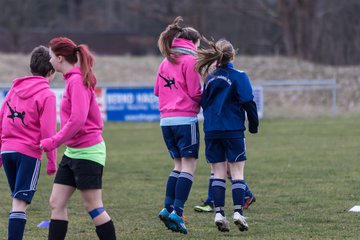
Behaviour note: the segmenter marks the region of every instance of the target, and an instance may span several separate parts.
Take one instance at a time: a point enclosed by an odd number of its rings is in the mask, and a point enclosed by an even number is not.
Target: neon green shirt
[[[81,159],[93,161],[102,165],[105,166],[106,156],[106,146],[104,141],[90,147],[82,148],[72,148],[67,146],[65,151],[64,153],[67,157],[77,159]]]

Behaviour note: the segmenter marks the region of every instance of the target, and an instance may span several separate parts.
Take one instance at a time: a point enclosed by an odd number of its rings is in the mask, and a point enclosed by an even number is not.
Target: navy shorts
[[[22,200],[30,204],[34,195],[35,194],[39,176],[41,165],[41,161],[38,159],[16,152],[5,152],[1,154],[3,165],[8,181],[9,186],[11,191],[11,197]]]
[[[190,124],[183,125],[165,126],[161,127],[164,140],[171,157],[173,158],[180,158],[184,157],[189,158],[193,157],[197,159],[199,151],[199,127],[197,122]]]
[[[205,143],[206,147],[205,153],[208,163],[218,163],[227,161],[230,162],[237,162],[246,160],[246,147],[245,138],[229,138],[225,139],[205,139]]]
[[[54,183],[71,186],[76,188],[80,190],[93,189],[102,189],[102,184],[103,166],[100,164],[90,160],[77,159],[70,158],[64,155],[59,165],[57,173],[55,177]]]

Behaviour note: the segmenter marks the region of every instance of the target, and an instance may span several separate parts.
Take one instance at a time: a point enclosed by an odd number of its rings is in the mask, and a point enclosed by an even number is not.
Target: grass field
[[[166,179],[172,167],[172,162],[167,154],[162,139],[158,123],[107,123],[104,134],[108,150],[107,163],[104,174],[104,202],[116,225],[118,239],[276,239],[359,239],[360,233],[359,223],[360,213],[349,213],[348,209],[356,204],[360,204],[360,166],[359,162],[360,150],[360,116],[347,117],[306,119],[262,120],[259,135],[247,135],[248,160],[246,170],[246,180],[257,197],[257,202],[245,211],[250,229],[245,233],[239,232],[232,223],[230,233],[219,233],[213,223],[213,214],[200,214],[193,211],[192,207],[197,204],[206,196],[209,173],[209,168],[204,158],[204,144],[202,144],[194,184],[185,211],[189,233],[187,236],[167,231],[156,215],[162,207]],[[38,223],[49,218],[50,213],[48,203],[53,177],[45,176],[45,164],[43,164],[37,192],[33,203],[29,209],[25,236],[25,240],[46,239],[48,229],[40,229],[36,227]],[[67,240],[79,239],[84,240],[97,239],[93,226],[76,193],[71,200],[69,207],[70,222]],[[10,206],[9,192],[4,172],[0,169],[0,239],[7,239],[7,217]],[[227,183],[228,188],[227,192],[226,211],[230,217],[232,203],[230,195],[231,184]],[[63,150],[59,149],[59,158]]]

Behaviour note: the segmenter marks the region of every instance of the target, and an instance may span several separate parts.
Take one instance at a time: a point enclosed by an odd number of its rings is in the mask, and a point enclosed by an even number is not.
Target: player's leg
[[[226,218],[224,210],[225,204],[225,200],[227,169],[227,165],[225,155],[225,149],[221,139],[211,139],[205,138],[205,153],[207,161],[211,164],[214,175],[214,179],[212,183],[212,195],[214,202],[214,206],[215,216],[214,221],[219,231],[223,231],[224,232],[229,231],[229,224]]]
[[[100,240],[116,240],[115,228],[113,222],[104,207],[102,199],[102,185],[103,165],[93,161],[89,160],[77,159],[73,159],[73,165],[72,167],[75,178],[76,186],[80,193],[84,207],[90,216],[95,225],[97,234]]]
[[[89,214],[96,227],[96,232],[100,240],[115,240],[116,238],[115,230],[113,222],[108,214],[105,209],[102,199],[102,189],[88,189],[86,190],[79,190],[82,198],[83,204],[86,210]]]
[[[214,174],[212,168],[211,169],[211,173],[209,178],[208,187],[208,194],[206,200],[202,200],[203,204],[201,205],[194,206],[194,210],[198,212],[213,212],[214,204],[212,193],[212,183],[214,178]],[[211,164],[210,165],[211,167]]]
[[[243,209],[247,209],[249,206],[255,202],[256,202],[256,200],[255,196],[251,191],[246,182],[245,183],[246,188],[245,191],[245,202],[243,208]],[[228,165],[227,171],[228,177],[228,178],[231,182],[232,180],[232,179],[230,171],[229,162]]]
[[[184,157],[181,164],[182,166],[181,173],[180,173],[176,184],[175,191],[174,211],[169,215],[169,220],[175,223],[178,231],[184,234],[187,234],[187,229],[184,222],[183,215],[184,207],[189,195],[192,186],[193,180],[193,175],[195,171],[196,167],[196,158],[188,158]]]
[[[215,218],[214,221],[219,231],[225,232],[229,231],[229,224],[226,218],[224,210],[225,204],[226,182],[226,175],[227,177],[226,171],[227,167],[226,162],[216,162],[211,164],[214,172],[214,179],[212,185],[212,191],[213,195],[214,203]]]
[[[176,184],[181,171],[181,159],[180,154],[176,146],[176,142],[172,126],[161,126],[162,130],[163,138],[169,152],[170,156],[174,162],[174,168],[170,173],[167,180],[165,191],[164,208],[160,211],[158,216],[167,228],[173,231],[178,231],[175,224],[169,220],[169,214],[174,210],[175,192]]]
[[[69,200],[76,189],[75,177],[71,168],[72,163],[71,159],[64,155],[59,165],[55,178],[49,202],[51,210],[51,219],[50,223],[49,228],[48,240],[61,240],[65,239],[68,227],[68,220],[67,205]]]
[[[176,185],[175,192],[174,211],[169,215],[169,219],[173,221],[177,225],[177,229],[182,233],[187,234],[187,229],[183,220],[183,215],[184,207],[190,193],[191,188],[193,183],[193,178],[196,168],[196,159],[198,158],[199,146],[199,127],[197,122],[191,124],[175,126],[174,130],[174,134],[177,140],[176,145],[179,150],[181,157],[181,171],[178,178]]]
[[[48,240],[64,240],[67,232],[68,226],[68,220],[67,205],[69,200],[74,192],[76,188],[72,186],[54,183],[53,186],[49,202],[51,210],[51,218],[49,227],[49,231]]]
[[[255,201],[256,203],[256,198],[255,196],[250,189],[247,183],[245,182],[246,187],[245,192],[245,202],[243,208],[244,209],[248,209],[250,205],[254,203]]]
[[[245,146],[245,141],[242,137],[237,139],[230,139],[226,140],[226,147],[227,145],[226,156],[229,163],[229,167],[232,178],[232,192],[234,211],[233,219],[235,224],[237,225],[240,231],[244,231],[248,230],[248,226],[245,219],[243,215],[243,207],[245,202],[245,198],[246,184],[244,180],[244,170],[246,157]]]
[[[41,163],[41,161],[35,158],[16,152],[2,154],[3,163],[4,167],[8,180],[10,188],[12,192],[12,208],[9,215],[8,230],[8,239],[23,239],[24,232],[27,218],[26,211],[28,204],[30,204],[35,193],[39,175]]]

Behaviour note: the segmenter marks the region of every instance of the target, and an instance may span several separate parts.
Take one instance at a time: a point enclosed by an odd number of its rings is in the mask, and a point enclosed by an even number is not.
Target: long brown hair
[[[183,38],[189,40],[191,40],[195,45],[201,38],[201,36],[199,32],[195,29],[191,27],[181,27],[179,23],[183,22],[183,18],[181,16],[177,16],[179,17],[176,17],[172,24],[168,25],[166,29],[161,33],[159,38],[158,41],[158,46],[160,51],[163,55],[165,57],[172,63],[174,64],[178,63],[174,57],[174,53],[171,49],[174,38]]]
[[[232,61],[235,57],[236,52],[234,48],[230,42],[224,39],[219,39],[216,43],[203,38],[204,42],[206,42],[209,47],[208,49],[201,49],[197,50],[197,61],[195,65],[195,70],[199,72],[203,78],[208,74],[211,67],[215,64],[215,68],[226,64]]]
[[[62,55],[70,64],[74,64],[78,62],[78,55],[80,59],[80,68],[82,73],[83,81],[84,85],[89,88],[91,87],[95,87],[96,83],[96,78],[93,72],[94,60],[93,56],[89,50],[87,45],[83,44],[77,45],[71,40],[65,37],[57,37],[59,38],[54,38],[50,41],[49,46],[56,56]]]

